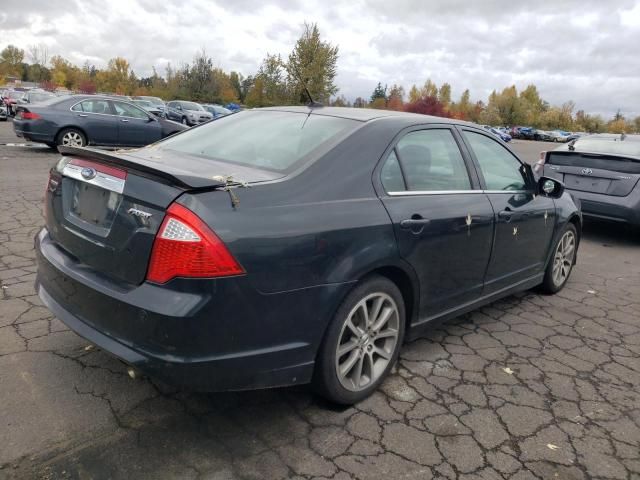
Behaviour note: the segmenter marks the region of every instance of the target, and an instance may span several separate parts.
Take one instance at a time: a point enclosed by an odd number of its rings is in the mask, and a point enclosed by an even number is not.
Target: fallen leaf
[[[93,349],[93,345],[89,344],[91,345],[87,345],[84,349],[85,351],[89,351]]]
[[[515,372],[513,370],[508,367],[506,367],[502,369],[504,372],[510,375],[511,375]]]
[[[557,450],[559,447],[556,445],[549,443],[548,442],[547,447],[552,450]]]

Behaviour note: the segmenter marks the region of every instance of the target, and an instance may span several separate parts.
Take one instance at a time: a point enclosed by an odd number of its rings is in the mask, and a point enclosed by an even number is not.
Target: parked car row
[[[583,132],[577,132],[573,133],[558,129],[550,131],[548,131],[531,127],[519,126],[515,126],[508,129],[509,134],[514,138],[520,139],[542,141],[546,141],[560,143],[565,143],[588,134]]]

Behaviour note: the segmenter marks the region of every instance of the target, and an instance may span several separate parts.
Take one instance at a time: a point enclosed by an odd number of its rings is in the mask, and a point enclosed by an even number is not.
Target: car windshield
[[[141,101],[145,101],[151,103],[152,105],[156,105],[160,106],[164,105],[164,103],[161,98],[155,97],[141,97],[144,99]]]
[[[590,136],[579,138],[574,145],[575,149],[582,152],[612,154],[631,156],[640,158],[640,135],[627,135],[624,140],[620,140],[621,136],[617,135],[610,137],[594,137]]]
[[[10,98],[11,99],[17,99],[22,98],[25,94],[25,92],[21,91],[11,91],[7,93],[6,97]]]
[[[200,105],[196,103],[192,102],[180,102],[180,106],[181,105],[183,109],[190,110],[201,111],[205,109]]]
[[[361,122],[349,119],[302,113],[275,111],[248,111],[223,117],[219,120],[191,130],[157,144],[157,148],[166,149],[221,161],[281,172],[288,172],[305,162],[309,156],[355,129]]]

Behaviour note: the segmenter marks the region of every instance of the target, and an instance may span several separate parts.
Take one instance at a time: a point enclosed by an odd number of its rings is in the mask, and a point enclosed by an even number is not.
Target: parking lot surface
[[[397,370],[371,398],[351,408],[337,408],[322,401],[303,388],[215,394],[198,394],[175,390],[148,379],[131,380],[122,364],[88,344],[43,308],[33,289],[35,271],[33,237],[42,224],[41,202],[48,169],[59,157],[48,148],[0,145],[0,479],[27,478],[60,479],[276,479],[281,478],[460,479],[640,479],[640,240],[624,228],[602,223],[586,223],[576,268],[567,287],[555,297],[530,292],[516,295],[441,325],[434,325],[424,337],[404,346]],[[545,144],[515,141],[512,147],[532,163]],[[0,124],[0,143],[16,142],[9,122]]]

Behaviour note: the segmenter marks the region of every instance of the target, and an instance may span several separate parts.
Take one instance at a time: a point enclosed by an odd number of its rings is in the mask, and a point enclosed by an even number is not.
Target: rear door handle
[[[413,228],[417,226],[422,226],[426,225],[430,223],[430,219],[404,219],[406,220],[402,220],[400,224],[401,228],[404,228],[408,229]]]
[[[413,233],[417,235],[421,234],[425,227],[430,223],[430,219],[425,219],[418,215],[413,215],[412,218],[403,220],[400,223],[400,228],[409,230]]]
[[[126,119],[121,119],[121,123],[122,122],[128,123],[130,121]]]
[[[78,114],[79,117],[84,117],[82,118],[87,117],[89,116],[86,114]]]

